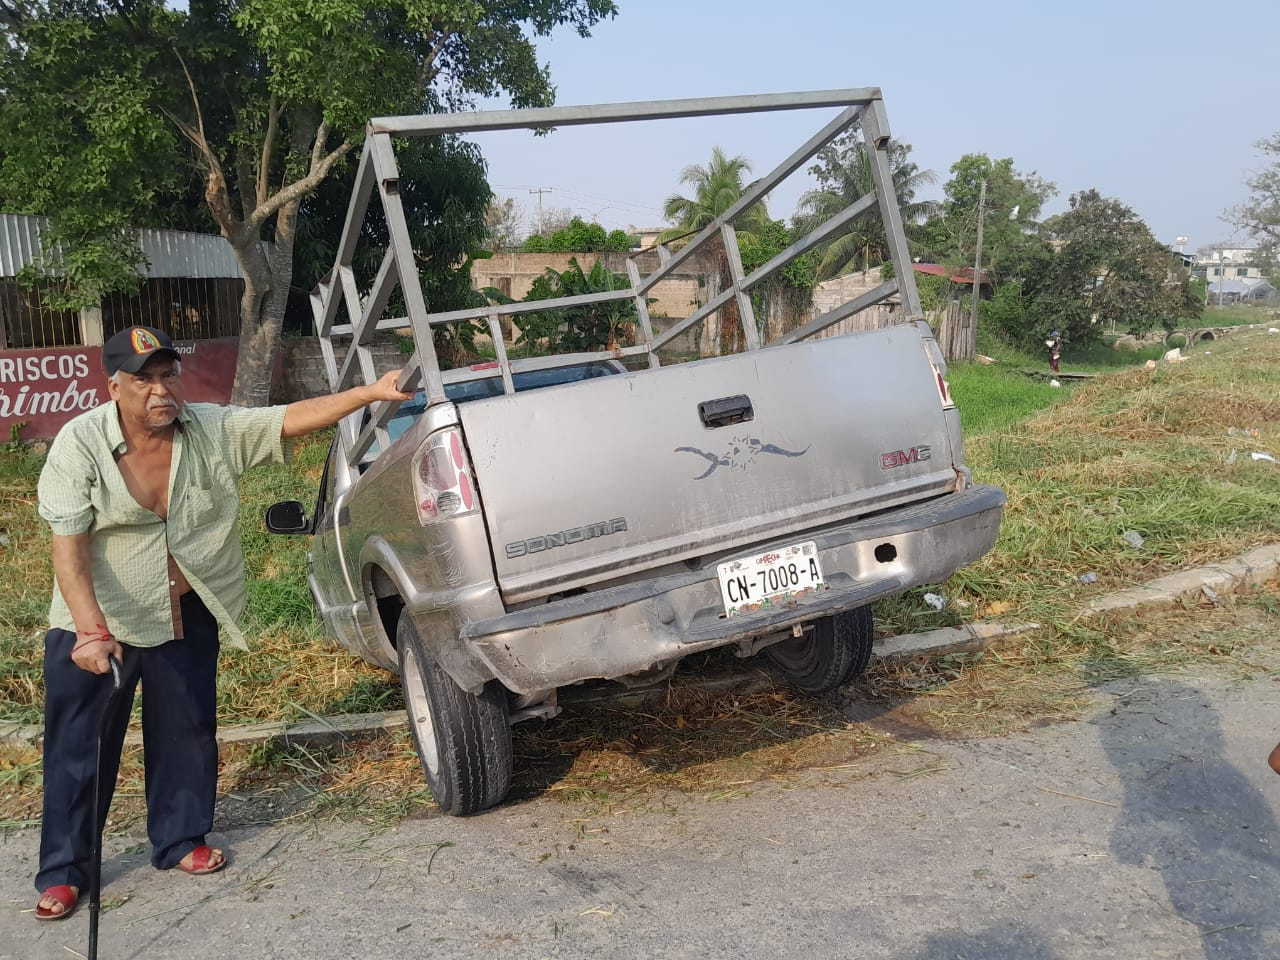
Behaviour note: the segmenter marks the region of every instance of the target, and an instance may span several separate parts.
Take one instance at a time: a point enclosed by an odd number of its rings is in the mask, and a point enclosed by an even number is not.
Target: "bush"
[[[1027,326],[1027,311],[1023,300],[1021,283],[1009,282],[998,286],[991,300],[979,303],[979,326],[993,333],[1001,339],[1013,344],[1024,346],[1038,338]]]
[[[626,252],[635,245],[631,236],[621,229],[607,233],[599,223],[587,223],[580,217],[573,217],[568,224],[547,236],[535,233],[525,241],[521,248],[525,252],[545,252],[568,253],[591,252]]]

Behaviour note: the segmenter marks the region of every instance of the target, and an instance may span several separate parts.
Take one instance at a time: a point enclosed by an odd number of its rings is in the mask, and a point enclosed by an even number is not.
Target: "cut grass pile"
[[[952,605],[937,614],[921,603],[921,589],[877,607],[882,632],[900,633],[998,615],[1043,621],[1061,619],[1072,607],[1095,595],[1230,556],[1280,537],[1280,465],[1251,459],[1252,452],[1280,453],[1280,335],[1243,334],[1193,352],[1184,364],[1131,368],[1056,390],[1005,365],[954,364],[948,374],[966,432],[966,459],[978,481],[999,485],[1009,496],[1000,538],[989,556],[956,574],[941,591]],[[1140,550],[1121,539],[1131,530],[1143,538]],[[1097,581],[1086,585],[1078,578],[1093,573]]]
[[[1225,340],[1209,354],[1197,349],[1187,363],[1124,371],[1077,386],[1052,407],[1009,429],[981,432],[967,441],[967,459],[979,480],[997,484],[1010,494],[1000,539],[992,554],[953,577],[952,589],[980,607],[993,602],[1009,604],[1031,619],[1060,616],[1084,596],[1153,579],[1170,571],[1218,560],[1280,537],[1280,466],[1250,457],[1253,452],[1280,452],[1280,337],[1261,334]],[[1122,538],[1132,530],[1144,539],[1138,550]],[[1085,586],[1078,577],[1095,572],[1098,582]]]

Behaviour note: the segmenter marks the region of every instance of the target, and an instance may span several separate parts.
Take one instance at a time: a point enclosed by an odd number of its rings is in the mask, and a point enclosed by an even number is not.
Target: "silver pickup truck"
[[[763,650],[799,688],[820,693],[845,684],[867,667],[874,637],[870,603],[917,585],[935,583],[988,552],[996,539],[1005,498],[997,488],[974,484],[963,462],[959,414],[948,392],[945,361],[921,313],[885,153],[889,136],[878,89],[382,119],[371,121],[338,262],[312,298],[333,389],[375,374],[367,347],[377,330],[412,327],[415,347],[401,383],[416,399],[355,415],[339,426],[312,521],[295,502],[268,511],[269,529],[313,534],[309,578],[321,618],[344,647],[401,675],[413,735],[432,795],[448,814],[469,814],[502,801],[512,773],[511,723],[556,714],[558,689],[595,678],[643,681],[659,678],[692,652],[732,645],[745,656]],[[714,222],[646,275],[630,260],[626,289],[581,297],[431,314],[423,301],[400,201],[391,137],[833,106],[838,115]],[[749,275],[738,261],[733,223],[740,214],[856,121],[870,144],[876,190]],[[751,288],[861,215],[881,216],[897,277],[768,343],[754,317]],[[634,302],[637,343],[596,353],[511,359],[503,341],[501,319],[592,299]],[[723,242],[733,279],[726,291],[659,335],[649,320],[646,294],[692,250]],[[732,301],[741,317],[744,353],[664,364],[658,350]],[[350,267],[355,238],[376,187],[392,239],[381,269],[363,297]],[[441,371],[433,345],[433,330],[451,322],[488,325],[496,361]],[[813,335],[891,296],[901,305],[901,323],[860,333],[815,339]],[[381,316],[398,283],[408,316]]]

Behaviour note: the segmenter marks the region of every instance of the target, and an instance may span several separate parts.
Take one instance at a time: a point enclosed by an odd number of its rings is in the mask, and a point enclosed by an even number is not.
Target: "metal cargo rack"
[[[734,299],[737,304],[746,349],[755,350],[804,339],[892,296],[900,297],[905,320],[920,318],[921,309],[887,155],[890,131],[879,87],[839,90],[379,118],[370,121],[335,263],[310,296],[330,387],[336,392],[354,385],[357,368],[366,384],[377,378],[369,346],[378,331],[411,327],[415,348],[404,369],[401,386],[406,390],[424,389],[429,403],[446,402],[445,384],[493,377],[493,368],[440,370],[433,342],[433,327],[460,322],[487,322],[505,394],[514,392],[512,373],[607,358],[644,358],[652,369],[661,365],[657,351]],[[658,246],[659,266],[643,275],[634,257],[627,258],[628,288],[598,293],[435,313],[429,311],[423,295],[400,193],[392,137],[423,137],[484,132],[810,109],[838,108],[840,112],[768,174],[751,184],[735,204],[674,252],[666,243]],[[751,289],[874,209],[882,219],[895,276],[771,342],[762,344],[750,298]],[[874,189],[750,273],[743,272],[734,226],[737,219],[854,123],[860,124],[867,143]],[[613,350],[513,360],[508,358],[499,318],[617,300],[633,300],[638,316],[638,343]],[[731,273],[729,286],[685,319],[655,336],[648,312],[646,294],[695,252],[722,241]],[[351,264],[375,185],[384,210],[390,240],[371,288],[362,299]],[[386,424],[400,404],[382,402],[362,428],[356,416],[345,418],[340,433],[348,465],[358,464],[372,448],[387,449]],[[397,284],[402,292],[408,317],[383,317]],[[335,335],[351,337],[345,353],[339,357],[332,340]],[[337,323],[340,307],[345,307],[345,323]]]

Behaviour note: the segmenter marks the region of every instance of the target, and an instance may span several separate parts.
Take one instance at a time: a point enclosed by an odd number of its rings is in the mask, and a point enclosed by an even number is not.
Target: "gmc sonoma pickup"
[[[372,120],[347,225],[357,232],[376,185],[392,238],[382,269],[362,299],[350,271],[354,239],[344,238],[337,265],[312,297],[333,388],[373,374],[367,346],[376,330],[412,326],[416,348],[401,382],[416,398],[350,417],[338,430],[311,521],[296,502],[271,507],[270,529],[313,534],[308,578],[321,618],[342,646],[401,675],[410,724],[431,793],[448,814],[469,814],[502,801],[512,777],[511,723],[556,714],[558,689],[594,678],[642,681],[659,677],[693,652],[732,645],[744,656],[763,650],[800,689],[822,693],[847,683],[867,666],[874,637],[870,603],[920,584],[936,583],[985,554],[996,540],[1005,497],[999,489],[974,483],[963,461],[960,419],[946,382],[946,363],[921,314],[884,151],[890,138],[878,89]],[[636,304],[637,344],[596,353],[511,360],[502,339],[499,317],[570,305],[566,299],[431,314],[423,302],[401,207],[391,137],[826,106],[842,112],[706,229],[644,276],[633,258],[627,265],[630,286],[590,297]],[[852,122],[860,124],[871,150],[877,190],[749,275],[731,254],[729,289],[659,336],[652,331],[645,294],[693,249],[716,242],[736,252],[733,221]],[[898,278],[767,343],[754,318],[751,287],[862,215],[878,211]],[[657,349],[733,300],[743,320],[744,353],[664,364]],[[432,342],[438,325],[487,323],[498,359],[472,367],[441,371]],[[902,323],[858,333],[815,340],[812,335],[890,296],[901,304]],[[398,281],[409,317],[380,317]]]

